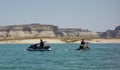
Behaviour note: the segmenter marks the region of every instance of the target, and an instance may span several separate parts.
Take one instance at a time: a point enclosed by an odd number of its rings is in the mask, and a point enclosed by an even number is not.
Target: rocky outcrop
[[[99,33],[100,37],[105,38],[120,38],[120,26],[118,26],[113,30],[108,30],[104,32],[103,31],[100,35]]]
[[[45,36],[46,37],[47,36],[52,37],[53,36],[57,36],[57,33],[56,35],[55,30],[58,30],[58,27],[56,26],[50,25],[46,25],[34,24],[31,24],[27,25],[20,25],[6,26],[1,26],[0,29],[0,37],[36,37]]]
[[[74,28],[65,28],[67,29],[63,28],[65,29],[60,29],[60,32],[62,32],[64,36],[68,36],[77,37],[99,37],[97,33],[93,32],[90,31],[86,29]]]
[[[56,26],[52,25],[48,25],[34,24],[30,24],[28,25],[19,25],[5,26],[0,26],[0,37],[51,37],[60,36],[75,37],[99,37],[97,33],[92,32],[86,29],[74,28],[61,28],[61,29]]]

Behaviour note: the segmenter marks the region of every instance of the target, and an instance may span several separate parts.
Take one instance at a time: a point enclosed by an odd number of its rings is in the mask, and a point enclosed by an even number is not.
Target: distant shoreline
[[[30,44],[39,43],[39,40],[41,39],[26,39],[22,40],[12,40],[0,41],[0,44]],[[94,39],[90,40],[85,40],[86,42],[93,43],[120,43],[120,39]],[[70,43],[80,43],[81,40],[73,42],[66,42],[59,39],[43,39],[43,41],[47,44],[57,44]]]

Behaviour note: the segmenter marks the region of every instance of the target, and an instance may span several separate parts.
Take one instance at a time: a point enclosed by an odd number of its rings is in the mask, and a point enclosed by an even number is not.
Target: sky
[[[48,24],[57,26],[60,28],[77,28],[88,29],[94,32],[110,30],[112,29],[113,30],[116,26],[120,25],[120,0],[0,0],[0,26],[12,25],[29,24],[33,23]]]

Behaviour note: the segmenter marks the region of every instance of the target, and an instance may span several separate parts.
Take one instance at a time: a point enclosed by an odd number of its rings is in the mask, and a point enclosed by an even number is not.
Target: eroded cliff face
[[[48,37],[63,36],[67,36],[71,37],[69,36],[76,37],[85,37],[83,36],[88,37],[99,37],[97,33],[93,32],[90,31],[86,29],[74,28],[70,28],[62,29],[61,27],[61,29],[56,26],[52,25],[48,25],[34,24],[29,24],[27,25],[19,25],[5,26],[0,26],[0,37],[20,37],[18,38],[23,37]]]
[[[105,38],[120,38],[120,25],[118,26],[113,30],[108,30],[104,32],[103,31],[100,35],[100,37]]]
[[[64,36],[68,36],[77,37],[99,37],[97,33],[93,32],[90,31],[86,29],[74,28],[65,28],[67,29],[63,28],[65,29],[60,29],[60,32],[62,32]]]
[[[35,37],[46,36],[44,37],[48,36],[51,37],[52,36],[56,36],[54,30],[58,30],[58,27],[56,26],[50,25],[46,25],[34,24],[31,24],[27,25],[18,25],[8,26],[4,26],[2,27],[1,25],[0,30],[0,37]]]

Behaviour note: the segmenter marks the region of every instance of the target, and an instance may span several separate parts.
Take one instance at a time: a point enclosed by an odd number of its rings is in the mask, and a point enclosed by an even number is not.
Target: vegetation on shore
[[[5,38],[1,38],[0,41],[0,42],[5,41],[18,40],[22,40],[35,39],[44,39],[42,40],[47,39],[58,39],[64,42],[70,43],[73,42],[79,41],[84,38],[84,39],[89,41],[93,39],[119,39],[117,38],[100,38],[86,37],[27,37],[19,38],[7,37],[3,37]]]
[[[18,38],[8,37],[4,37],[6,38],[2,38],[1,37],[0,42],[3,41],[16,40],[20,40],[33,39],[58,39],[65,42],[73,42],[81,40],[83,38],[87,40],[91,40],[93,38],[87,37],[28,37]]]

